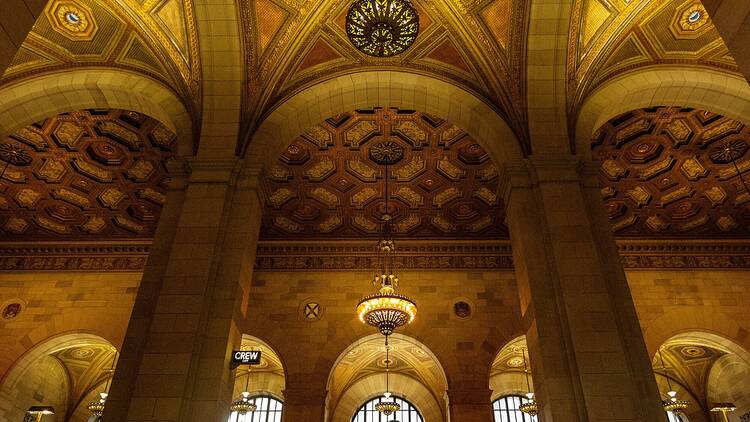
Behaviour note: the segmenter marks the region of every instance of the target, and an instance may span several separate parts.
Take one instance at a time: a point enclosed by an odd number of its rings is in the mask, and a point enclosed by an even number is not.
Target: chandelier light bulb
[[[529,400],[533,400],[534,398],[534,393],[532,392],[528,392],[527,394],[526,392],[526,396]]]
[[[387,399],[390,399],[391,397],[391,393],[387,391],[382,395]]]

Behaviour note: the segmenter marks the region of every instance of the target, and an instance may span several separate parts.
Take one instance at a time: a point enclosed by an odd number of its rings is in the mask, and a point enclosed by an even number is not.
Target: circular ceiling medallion
[[[704,8],[699,4],[697,4],[684,11],[680,17],[680,26],[683,30],[688,31],[693,31],[698,29],[704,25],[708,22],[708,16]]]
[[[86,347],[82,347],[80,348],[76,348],[72,350],[71,349],[70,356],[76,359],[86,359],[93,355],[95,351],[91,348]]]
[[[709,157],[714,163],[723,164],[729,163],[737,160],[744,156],[745,154],[750,148],[747,143],[741,140],[736,139],[727,142],[713,150],[710,154]]]
[[[385,141],[373,145],[369,150],[370,158],[379,165],[394,164],[400,161],[403,157],[404,152],[402,147],[394,142],[390,141]]]
[[[524,361],[522,357],[520,356],[515,356],[511,358],[506,362],[506,363],[508,367],[516,368],[523,367],[524,365]]]
[[[680,349],[680,353],[685,356],[690,358],[694,358],[701,357],[707,354],[704,348],[697,346],[687,346]]]
[[[24,303],[19,300],[11,300],[4,305],[0,314],[3,322],[7,322],[16,318],[20,315],[24,308]]]
[[[402,53],[414,43],[419,31],[419,20],[418,13],[409,0],[358,0],[350,7],[346,20],[346,29],[347,35],[354,46],[359,50],[368,55],[378,57],[388,57]]]
[[[7,163],[18,166],[29,166],[32,162],[32,158],[30,154],[25,150],[18,146],[10,143],[2,143],[0,146],[0,160],[4,161]]]

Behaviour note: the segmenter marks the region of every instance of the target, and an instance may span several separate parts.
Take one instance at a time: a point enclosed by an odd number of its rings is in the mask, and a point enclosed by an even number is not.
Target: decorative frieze
[[[144,271],[150,247],[148,242],[137,243],[122,243],[117,245],[100,243],[80,244],[65,244],[41,243],[25,245],[21,243],[0,244],[0,271]],[[662,242],[648,241],[619,241],[618,245],[621,261],[626,270],[648,270],[652,269],[675,270],[698,269],[750,269],[750,244],[741,242],[675,241]],[[259,243],[255,267],[256,271],[305,271],[370,270],[375,267],[374,243],[369,241],[350,241],[320,242],[302,241],[292,242],[268,241]],[[488,270],[513,271],[512,252],[508,241],[467,242],[463,241],[400,241],[398,245],[397,267],[406,270]]]

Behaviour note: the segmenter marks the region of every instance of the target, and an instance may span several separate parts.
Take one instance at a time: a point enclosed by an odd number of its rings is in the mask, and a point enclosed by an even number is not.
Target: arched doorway
[[[343,352],[332,369],[328,382],[327,413],[327,422],[352,422],[362,409],[364,416],[368,413],[367,406],[382,396],[386,386],[385,367],[386,354],[383,335],[373,334],[362,339],[353,344]],[[440,363],[426,346],[412,338],[401,334],[394,334],[389,339],[389,387],[394,397],[405,402],[403,410],[410,406],[418,410],[419,415],[427,422],[447,421],[447,380]],[[402,416],[416,418],[416,413],[407,411]],[[398,419],[404,422],[410,419]]]
[[[241,343],[240,350],[255,351],[261,351],[261,359],[259,364],[255,365],[240,366],[235,372],[235,379],[233,391],[233,400],[241,400],[245,398],[256,406],[256,410],[246,414],[230,413],[229,422],[280,422],[282,418],[285,383],[285,371],[280,357],[270,345],[256,337],[248,335],[243,335]]]

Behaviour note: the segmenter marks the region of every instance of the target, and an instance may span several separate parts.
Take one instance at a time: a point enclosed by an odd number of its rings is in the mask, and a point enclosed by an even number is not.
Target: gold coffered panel
[[[197,36],[192,0],[52,0],[38,19],[11,63],[0,79],[0,83],[9,83],[43,73],[58,73],[74,67],[107,67],[124,68],[158,80],[171,88],[181,96],[190,111],[200,110],[200,67]]]
[[[641,1],[609,0],[577,0],[574,5],[568,55],[568,94],[572,117],[588,94],[601,84],[619,75],[642,67],[664,64],[687,66],[707,66],[738,74],[738,68],[706,11],[699,0],[663,0]]]

